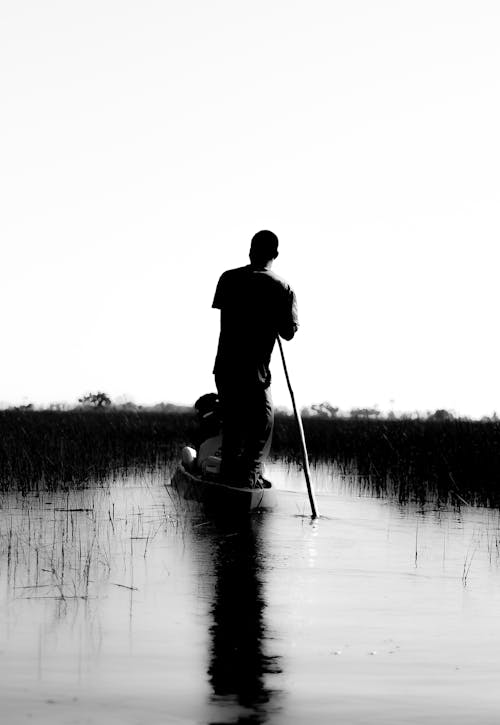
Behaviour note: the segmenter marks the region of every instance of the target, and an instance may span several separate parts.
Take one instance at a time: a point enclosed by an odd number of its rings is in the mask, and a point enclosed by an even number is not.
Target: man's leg
[[[247,404],[248,416],[245,428],[245,447],[243,459],[243,472],[245,479],[251,484],[255,483],[262,474],[263,464],[270,452],[274,419],[274,413],[270,388],[257,387],[249,392]]]
[[[241,452],[243,444],[242,417],[242,411],[241,400],[235,387],[216,377],[216,382],[221,409],[222,423],[221,478],[229,482],[235,482],[241,478]]]

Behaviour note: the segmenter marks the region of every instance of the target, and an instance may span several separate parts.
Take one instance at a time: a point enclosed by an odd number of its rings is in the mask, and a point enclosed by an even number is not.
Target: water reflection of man
[[[259,486],[262,474],[262,464],[270,450],[273,424],[273,408],[270,390],[271,375],[269,365],[277,335],[290,341],[298,328],[297,306],[294,292],[286,282],[271,271],[272,264],[278,255],[278,238],[271,231],[260,231],[252,238],[249,265],[224,272],[218,282],[212,307],[221,309],[220,333],[214,373],[222,409],[223,427],[222,460],[222,477],[229,483],[246,486]]]
[[[234,716],[234,722],[264,723],[279,706],[278,690],[269,686],[268,676],[281,672],[279,658],[266,653],[264,649],[270,640],[266,632],[264,613],[266,607],[262,589],[263,559],[261,533],[262,521],[248,518],[231,525],[219,522],[213,527],[199,527],[197,535],[198,542],[208,546],[205,551],[214,567],[214,585],[211,609],[212,623],[210,627],[211,647],[208,675],[212,690],[212,706],[221,706],[229,711],[225,714]],[[214,723],[220,720],[212,719]]]

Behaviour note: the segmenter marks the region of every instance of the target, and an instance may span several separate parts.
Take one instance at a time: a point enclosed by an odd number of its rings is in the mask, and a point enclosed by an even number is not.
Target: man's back
[[[221,310],[221,325],[219,342],[214,372],[217,377],[254,384],[270,385],[269,363],[276,338],[278,334],[287,339],[291,339],[298,327],[295,293],[288,284],[269,269],[250,264],[224,273],[219,280],[213,303],[213,307]]]
[[[222,413],[222,455],[221,476],[229,485],[260,486],[262,479],[262,467],[271,447],[274,414],[271,395],[269,363],[277,335],[289,340],[294,336],[298,326],[295,295],[289,285],[270,270],[278,254],[278,237],[272,232],[263,229],[252,238],[249,255],[250,265],[224,272],[219,280],[212,306],[221,310],[219,343],[214,372]]]

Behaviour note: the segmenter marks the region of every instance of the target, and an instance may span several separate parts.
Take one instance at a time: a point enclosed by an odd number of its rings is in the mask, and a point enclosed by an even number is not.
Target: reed
[[[424,503],[432,500],[500,507],[500,423],[459,420],[442,421],[420,420],[374,420],[305,418],[304,425],[309,454],[312,464],[334,461],[337,468],[346,475],[356,475],[360,483],[376,495],[388,495],[403,502],[411,500]],[[292,460],[298,460],[299,446],[292,419],[286,416],[277,416],[274,439],[274,454]]]
[[[441,421],[421,420],[377,420],[304,418],[304,427],[311,464],[333,463],[338,471],[353,478],[370,493],[406,501],[428,502],[433,500],[500,507],[500,423],[458,420]],[[193,442],[196,437],[196,421],[193,414],[180,412],[105,410],[56,411],[10,410],[0,412],[0,490],[14,489],[23,492],[41,489],[81,487],[130,470],[168,468],[175,466],[182,446]],[[272,455],[300,465],[301,450],[294,418],[280,413],[276,417]]]
[[[68,487],[83,486],[90,482],[103,481],[111,474],[139,468],[154,468],[171,464],[181,447],[191,440],[195,427],[194,416],[178,413],[82,410],[68,411],[23,411],[8,410],[0,412],[0,490],[14,489],[24,491]]]

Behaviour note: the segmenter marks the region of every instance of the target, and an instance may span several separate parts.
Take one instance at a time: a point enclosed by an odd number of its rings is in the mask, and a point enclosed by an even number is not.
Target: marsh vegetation
[[[141,413],[124,411],[83,409],[85,410],[59,411],[7,410],[0,412],[0,488],[5,489],[18,489],[24,492],[65,487],[83,487],[90,482],[105,481],[111,474],[169,466],[184,441],[188,440],[194,428],[194,418],[188,415],[147,412]]]
[[[394,498],[401,502],[410,501],[481,505],[498,507],[500,503],[500,423],[462,420],[403,420],[325,419],[305,418],[304,426],[311,464],[333,463],[340,473],[348,477],[356,477],[360,485],[375,495]],[[277,455],[296,461],[298,448],[293,420],[286,418],[277,418],[274,444]]]
[[[0,675],[4,684],[2,706],[8,722],[78,722],[78,707],[88,722],[162,722],[166,721],[284,723],[305,721],[314,710],[317,722],[330,722],[332,717],[361,724],[367,711],[375,722],[411,722],[432,717],[462,722],[470,721],[479,700],[488,713],[499,711],[484,669],[494,667],[499,649],[489,625],[497,612],[500,557],[500,511],[478,506],[481,501],[498,506],[495,487],[499,430],[495,423],[305,419],[305,426],[322,518],[309,523],[295,422],[290,416],[277,416],[273,461],[268,474],[280,491],[278,510],[237,523],[212,521],[202,509],[177,498],[168,484],[182,445],[193,440],[197,424],[190,413],[115,410],[106,406],[103,410],[47,411],[21,410],[0,412],[0,585],[4,605],[0,611]],[[400,686],[406,691],[404,701],[394,696]]]
[[[328,419],[311,417],[303,419],[311,465],[330,464],[341,475],[354,479],[366,490],[378,496],[388,496],[399,501],[433,501],[492,506],[500,506],[500,423],[459,420],[395,420],[338,418]],[[8,410],[0,412],[0,488],[24,491],[82,487],[91,482],[132,471],[167,469],[173,465],[183,445],[193,442],[196,435],[195,416],[186,412],[134,411],[109,409],[63,411]],[[300,463],[300,449],[294,418],[280,413],[276,418],[273,445],[273,457],[293,463]]]

